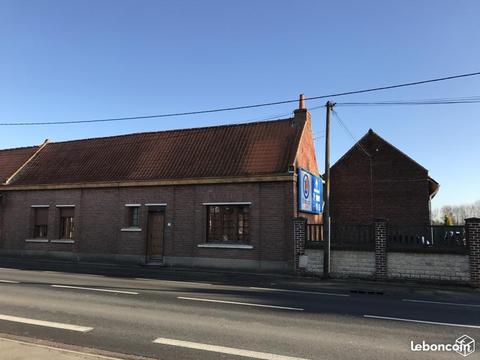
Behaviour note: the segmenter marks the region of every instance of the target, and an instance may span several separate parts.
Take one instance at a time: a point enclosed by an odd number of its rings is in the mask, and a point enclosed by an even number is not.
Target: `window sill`
[[[124,232],[140,232],[143,230],[140,228],[130,227],[132,228],[123,228],[119,231]]]
[[[209,243],[203,243],[205,244],[200,244],[196,246],[199,248],[209,248],[228,249],[253,249],[253,245],[241,244],[237,244]]]
[[[76,242],[72,239],[57,239],[55,240],[50,240],[51,243],[70,244],[72,244]]]
[[[25,242],[34,243],[47,243],[50,241],[47,239],[26,239]]]

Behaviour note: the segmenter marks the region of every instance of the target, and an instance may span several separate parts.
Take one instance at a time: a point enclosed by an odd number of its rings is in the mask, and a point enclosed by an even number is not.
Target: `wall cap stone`
[[[465,223],[480,223],[480,218],[476,217],[470,217],[472,218],[467,218],[465,219]]]

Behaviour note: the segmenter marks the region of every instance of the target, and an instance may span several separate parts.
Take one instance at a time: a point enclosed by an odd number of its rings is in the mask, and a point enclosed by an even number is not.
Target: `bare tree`
[[[432,224],[443,224],[446,222],[450,223],[451,222],[455,225],[463,225],[465,218],[476,217],[480,217],[480,199],[472,203],[457,205],[445,205],[440,208],[433,209],[432,214]]]

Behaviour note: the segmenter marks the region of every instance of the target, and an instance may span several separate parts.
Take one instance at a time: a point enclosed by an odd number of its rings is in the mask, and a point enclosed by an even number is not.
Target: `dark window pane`
[[[139,207],[129,207],[129,227],[138,227],[140,226],[139,215]]]
[[[60,231],[59,238],[64,239],[73,239],[74,235],[74,213],[75,209],[73,208],[61,208],[60,211]]]
[[[229,205],[227,206],[207,206],[207,241],[216,242],[228,242],[232,243],[239,242],[244,242],[248,241],[248,220],[249,205]]]
[[[48,213],[49,209],[47,208],[35,208],[34,218],[33,237],[36,238],[46,238],[48,234]]]
[[[48,213],[49,209],[47,208],[35,208],[35,224],[38,225],[47,225],[48,223]]]

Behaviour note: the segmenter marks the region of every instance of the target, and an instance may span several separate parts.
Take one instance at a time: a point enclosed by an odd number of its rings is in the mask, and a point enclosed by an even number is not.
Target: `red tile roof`
[[[0,184],[2,184],[12,175],[37,151],[39,147],[34,146],[32,147],[28,147],[4,150],[0,150]]]
[[[66,184],[73,183],[176,179],[214,177],[229,177],[288,173],[288,167],[294,162],[303,126],[292,126],[292,119],[234,125],[136,134],[52,143],[45,146],[24,168],[12,181],[10,185]]]

